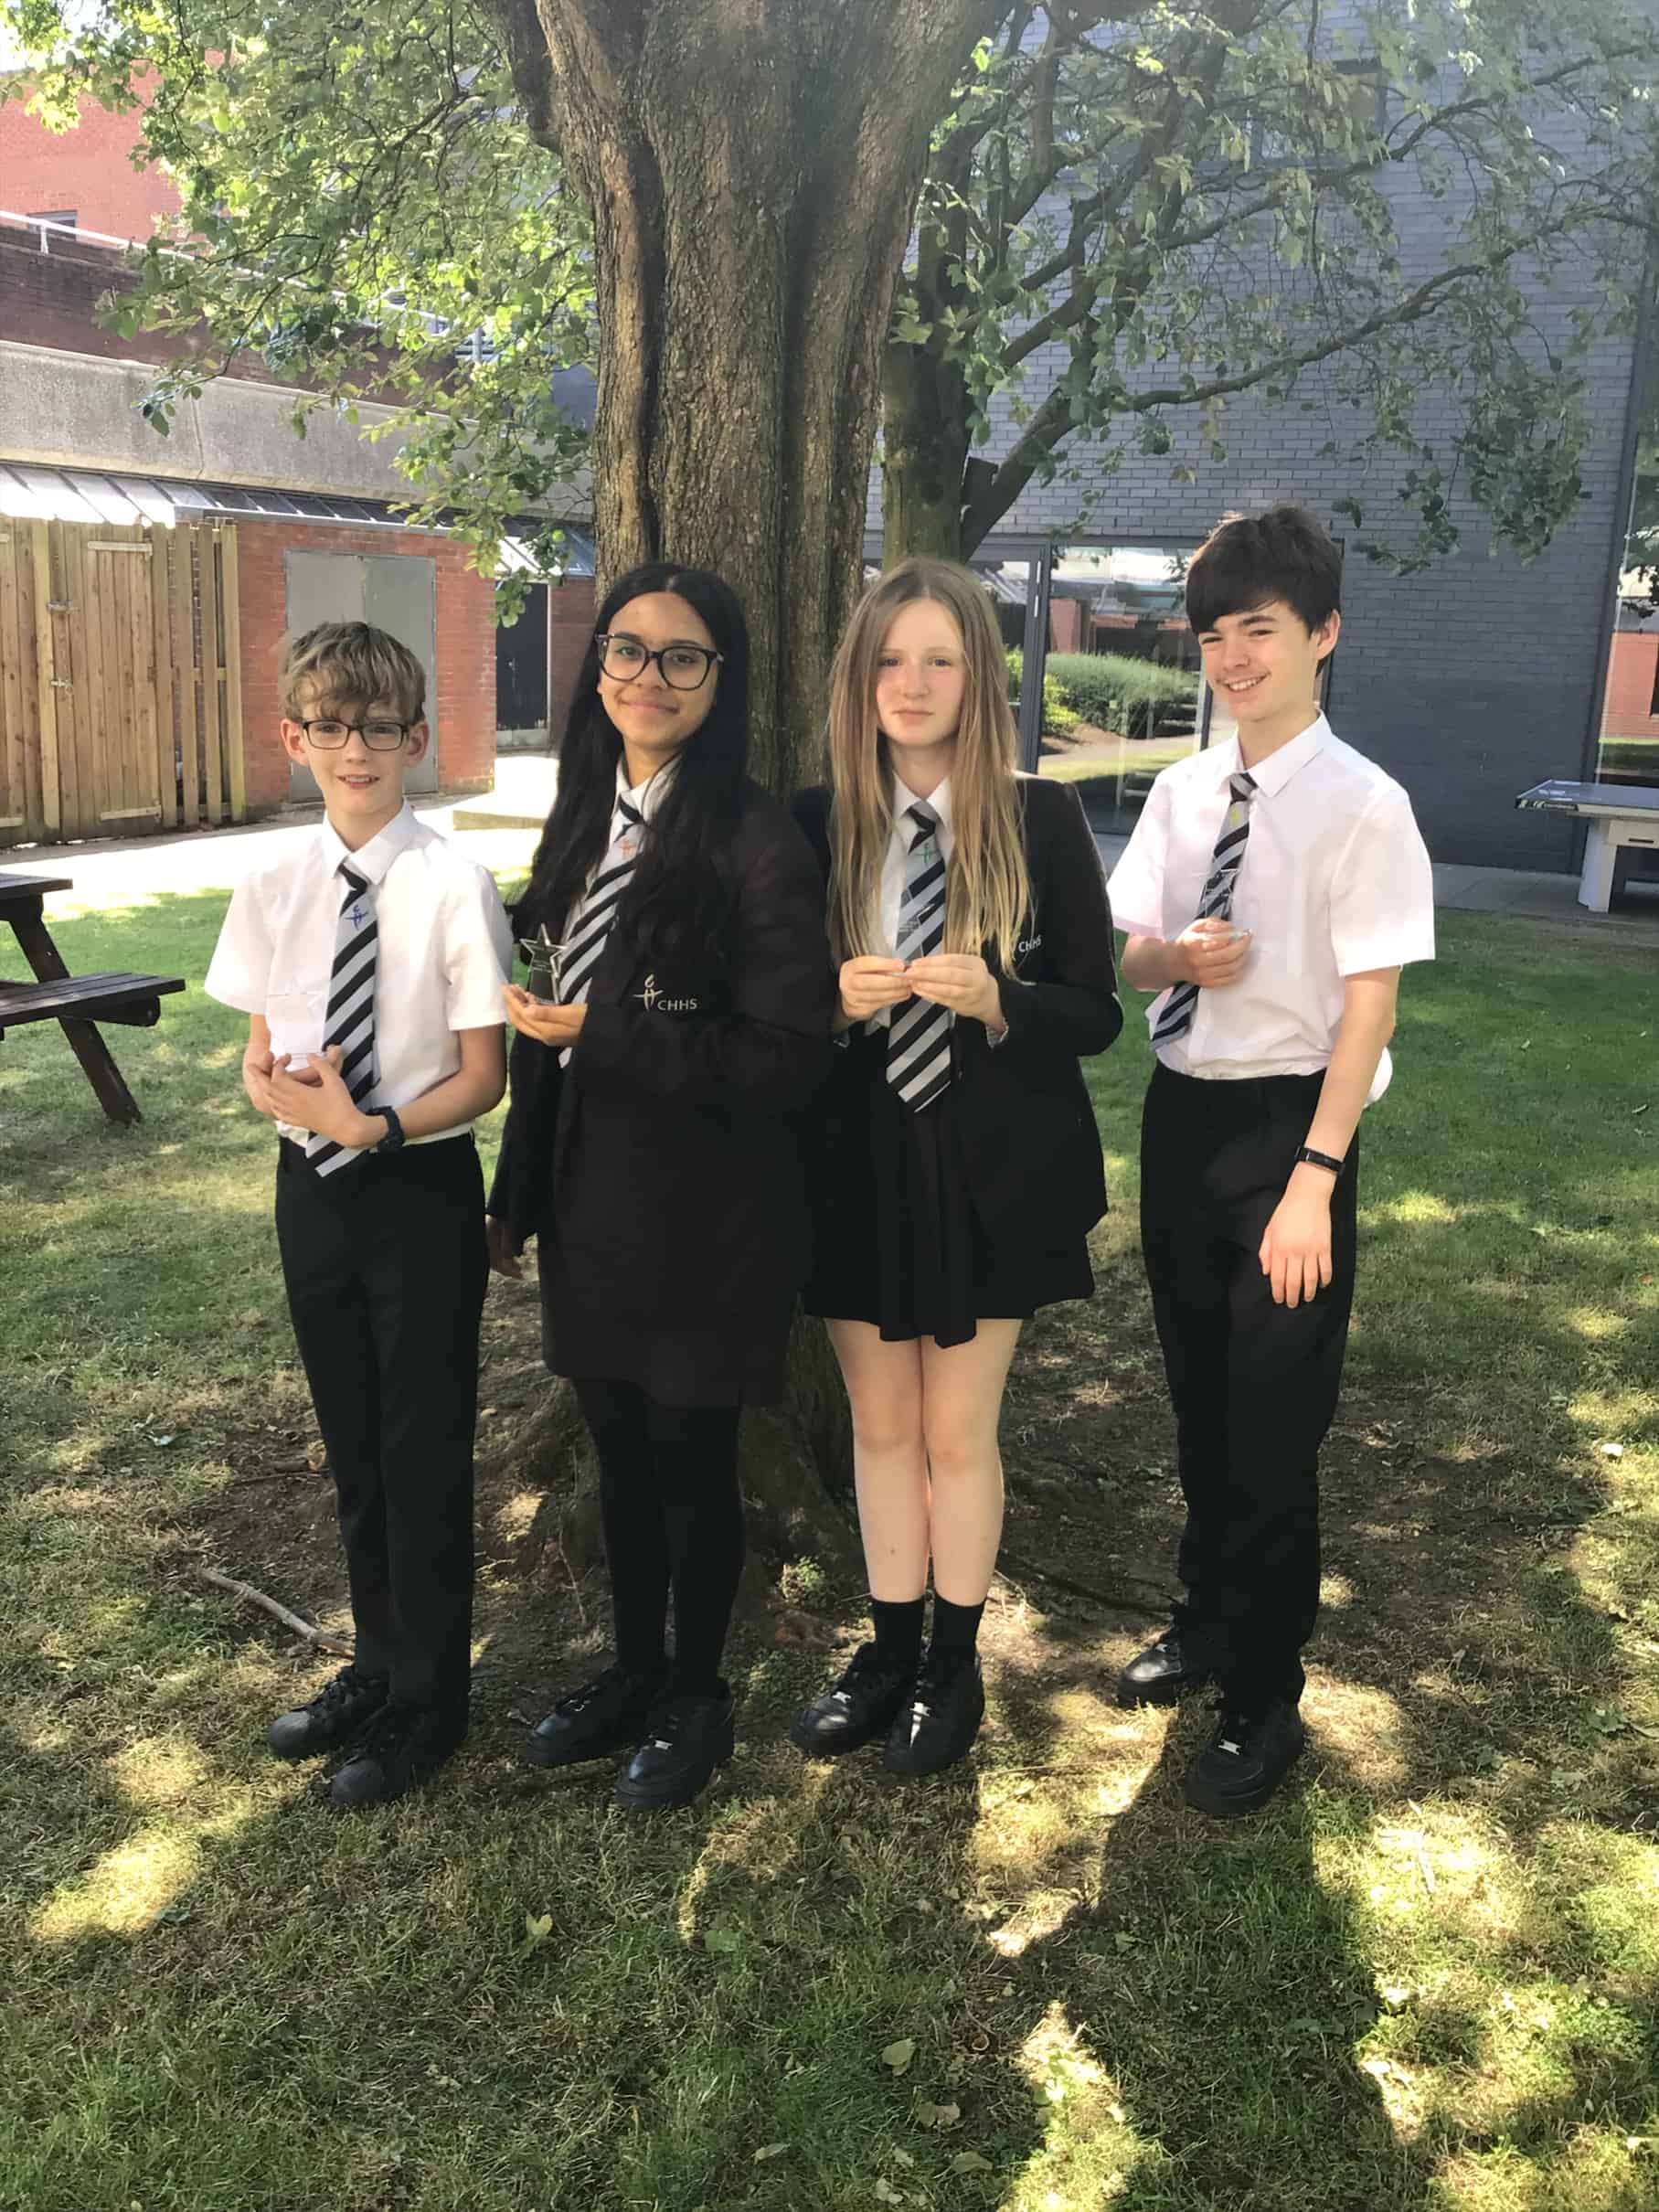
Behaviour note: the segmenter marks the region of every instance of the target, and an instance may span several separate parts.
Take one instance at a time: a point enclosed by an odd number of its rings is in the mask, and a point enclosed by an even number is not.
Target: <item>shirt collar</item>
[[[1323,711],[1303,733],[1248,771],[1260,792],[1272,798],[1323,750],[1333,735]],[[1238,772],[1242,764],[1236,737],[1217,751],[1217,767],[1224,776]]]
[[[625,799],[646,822],[650,821],[665,798],[679,763],[677,757],[672,759],[637,787],[628,785],[625,758],[619,758],[616,779],[616,806],[613,810],[613,831],[619,818],[620,803]]]
[[[889,775],[889,796],[895,832],[909,845],[910,831],[906,820],[906,811],[910,804],[919,801],[931,809],[938,817],[941,829],[947,832],[952,828],[952,809],[950,780],[947,776],[925,800],[909,789],[895,772]]]
[[[333,873],[346,863],[367,883],[379,885],[398,857],[414,843],[420,826],[407,798],[397,815],[369,842],[354,852],[346,847],[326,818],[322,826],[323,847]]]

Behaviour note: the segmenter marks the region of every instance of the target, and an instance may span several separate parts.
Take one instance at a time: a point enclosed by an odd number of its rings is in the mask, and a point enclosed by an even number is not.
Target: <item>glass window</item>
[[[1158,771],[1200,745],[1201,684],[1198,649],[1184,613],[1184,580],[1193,545],[1057,545],[1050,580],[1039,773],[1077,783],[1096,829],[1128,831]]]

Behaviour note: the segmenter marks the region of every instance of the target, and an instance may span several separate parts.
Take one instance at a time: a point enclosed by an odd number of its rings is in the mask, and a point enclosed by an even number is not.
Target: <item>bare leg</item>
[[[922,1424],[923,1380],[922,1347],[918,1340],[885,1344],[873,1324],[834,1319],[826,1324],[849,1397],[854,1433],[856,1488],[869,1588],[877,1601],[907,1603],[920,1599],[926,1591],[929,1554],[929,1480]]]
[[[1016,1320],[981,1320],[973,1341],[942,1350],[931,1337],[920,1340],[922,1423],[931,1487],[930,1529],[935,1593],[957,1606],[977,1607],[987,1596],[1002,1534],[1004,1501],[998,1425],[1005,1381],[1022,1324]]]

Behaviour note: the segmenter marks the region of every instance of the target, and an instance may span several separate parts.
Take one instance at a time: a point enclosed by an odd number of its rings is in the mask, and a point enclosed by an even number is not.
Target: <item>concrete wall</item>
[[[72,466],[318,492],[340,492],[384,499],[408,497],[409,484],[393,467],[397,436],[371,444],[345,417],[324,409],[311,418],[305,438],[297,437],[289,420],[295,395],[291,389],[246,378],[217,378],[196,400],[181,406],[167,436],[157,434],[139,410],[154,380],[148,366],[0,338],[0,458],[44,466]],[[364,425],[385,414],[385,410],[365,406],[360,411]]]

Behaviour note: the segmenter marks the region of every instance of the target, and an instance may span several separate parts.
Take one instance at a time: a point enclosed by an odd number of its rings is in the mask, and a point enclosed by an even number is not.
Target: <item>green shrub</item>
[[[1150,737],[1162,712],[1179,703],[1195,702],[1199,680],[1194,672],[1122,654],[1050,654],[1046,665],[1046,684],[1057,684],[1062,698],[1077,718],[1127,736]]]
[[[1045,735],[1068,736],[1076,728],[1081,718],[1067,701],[1059,684],[1052,673],[1045,671],[1042,728]],[[1018,647],[1009,647],[1005,655],[1009,672],[1009,695],[1011,700],[1017,698],[1023,679],[1023,650]]]

